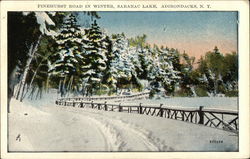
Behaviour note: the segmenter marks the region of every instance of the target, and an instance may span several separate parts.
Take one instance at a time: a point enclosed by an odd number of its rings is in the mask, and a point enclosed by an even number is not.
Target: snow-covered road
[[[142,129],[135,125],[133,125],[117,117],[110,117],[98,112],[94,112],[90,110],[86,109],[83,111],[79,111],[79,109],[75,108],[60,107],[61,111],[58,113],[58,107],[43,107],[41,110],[47,113],[55,114],[51,120],[54,122],[58,122],[60,126],[58,129],[65,130],[59,135],[61,139],[57,139],[57,141],[50,144],[53,147],[57,147],[57,145],[62,145],[66,143],[74,144],[73,149],[66,146],[58,148],[61,149],[70,151],[74,151],[74,148],[76,148],[80,151],[88,151],[126,151],[161,151],[161,147],[158,147],[158,145],[148,139],[147,135],[147,131]],[[69,136],[75,138],[79,138],[82,140],[72,141],[68,141]],[[93,146],[87,147],[84,144],[86,143]],[[88,131],[93,132],[88,134]],[[86,138],[85,140],[80,138]],[[52,132],[49,133],[53,134]],[[99,141],[96,143],[94,142]]]
[[[10,141],[10,148],[16,151],[21,151],[25,149],[32,151],[105,151],[158,151],[161,149],[148,139],[144,132],[136,127],[118,118],[112,118],[97,112],[92,112],[87,110],[79,112],[79,109],[62,107],[42,107],[36,112],[27,110],[26,112],[21,111],[17,116],[22,117],[20,121],[14,120],[17,118],[10,115],[10,136],[13,137]],[[20,135],[21,141],[14,141],[14,137]],[[20,144],[24,142],[24,145]]]
[[[42,116],[39,112],[35,117],[32,113],[34,112],[28,112],[26,116],[21,120],[17,121],[18,123],[13,123],[10,117],[10,134],[14,133],[16,130],[20,135],[22,139],[24,135],[28,137],[28,145],[24,144],[24,145],[28,150],[35,151],[82,151],[80,150],[91,151],[96,150],[105,151],[107,150],[106,141],[101,132],[97,126],[93,126],[93,122],[92,122],[82,115],[74,114],[65,110],[59,111],[55,109],[44,109],[45,111]],[[16,147],[15,143],[20,143],[15,141],[13,146],[11,141],[10,147]],[[17,147],[17,152],[19,148],[23,148],[21,147]],[[14,124],[15,126],[11,127]]]
[[[179,121],[147,116],[138,114],[134,114],[100,111],[87,108],[80,108],[57,106],[41,106],[35,107],[12,100],[12,112],[9,116],[9,151],[75,151],[79,152],[86,151],[237,151],[238,137],[236,134],[212,128]],[[216,144],[210,143],[211,140],[219,140],[224,143]],[[17,140],[18,135],[20,136]]]
[[[85,109],[85,111],[81,113],[80,114],[87,117],[96,124],[97,127],[100,127],[103,135],[107,140],[107,143],[109,143],[109,146],[107,150],[112,151],[159,151],[160,149],[157,145],[152,142],[153,141],[148,140],[147,136],[143,130],[126,122],[119,118],[112,118],[108,116],[103,115],[102,113],[95,112],[89,112],[89,111]],[[69,111],[74,113],[74,114],[79,112],[80,111],[76,109],[72,109]]]

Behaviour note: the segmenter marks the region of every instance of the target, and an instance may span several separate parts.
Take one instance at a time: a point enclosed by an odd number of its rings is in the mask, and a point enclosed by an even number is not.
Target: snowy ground
[[[54,103],[55,96],[52,96],[41,101],[25,101],[21,103],[13,99],[11,102],[11,112],[9,115],[9,150],[12,151],[238,151],[238,136],[233,133],[217,129],[180,121],[144,115],[101,111],[84,108],[84,109],[69,107],[56,106]],[[222,143],[209,143],[212,141],[222,141]]]
[[[236,97],[169,97],[171,98],[166,98],[157,100],[157,99],[152,100],[148,99],[131,101],[125,103],[131,103],[140,105],[138,104],[140,103],[157,105],[163,104],[165,106],[187,107],[194,107],[198,108],[199,106],[203,106],[207,108],[230,109],[228,110],[238,110],[238,98]]]

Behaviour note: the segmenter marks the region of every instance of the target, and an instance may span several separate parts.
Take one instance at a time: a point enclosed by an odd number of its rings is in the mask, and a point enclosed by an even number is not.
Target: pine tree
[[[118,89],[118,84],[120,79],[126,76],[125,74],[124,67],[124,60],[125,60],[123,56],[125,54],[127,54],[127,50],[128,44],[126,40],[125,39],[125,35],[123,34],[115,34],[117,35],[112,35],[112,39],[110,40],[106,38],[109,44],[107,48],[108,49],[107,60],[107,65],[106,69],[104,73],[105,74],[103,79],[104,83],[106,83],[111,88],[110,93],[114,92],[115,90],[117,93]]]
[[[128,48],[128,40],[126,39],[124,34],[117,34],[113,40],[112,39],[113,43],[112,48],[113,59],[111,63],[112,76],[113,76],[112,79],[116,79],[114,82],[117,84],[119,84],[121,79],[125,78],[129,80],[131,78],[130,75],[130,68],[127,67],[131,66],[127,63]]]
[[[83,86],[87,95],[92,95],[94,91],[100,89],[101,85],[101,82],[103,78],[103,71],[106,69],[107,65],[107,58],[106,56],[108,53],[106,38],[106,37],[103,33],[95,20],[93,24],[92,23],[91,28],[85,30],[86,32],[86,37],[81,41],[84,43],[83,48],[84,57],[86,57],[85,62],[84,60],[85,64],[81,67],[82,75],[81,73],[81,78],[83,78],[84,86]]]
[[[105,53],[106,59],[107,57],[106,64],[106,68],[103,72],[103,77],[101,83],[102,83],[104,87],[105,86],[109,88],[109,94],[112,94],[114,90],[112,89],[116,87],[116,82],[117,82],[116,78],[112,77],[116,75],[115,70],[112,66],[113,64],[114,66],[113,61],[114,57],[112,51],[112,41],[109,36],[104,35],[107,37],[105,37],[103,45],[106,50]]]
[[[138,47],[129,47],[128,53],[130,53],[127,56],[127,60],[125,61],[128,66],[130,70],[131,79],[130,82],[131,86],[135,86],[137,88],[141,89],[141,87],[142,87],[140,82],[139,77],[138,75],[143,71],[141,67],[141,64],[139,60],[138,51]]]
[[[147,80],[149,76],[150,70],[150,68],[152,64],[151,58],[150,60],[152,54],[151,53],[149,48],[141,48],[143,49],[139,49],[138,52],[138,56],[141,68],[140,72],[138,73],[138,77],[141,79]]]
[[[60,34],[55,38],[58,45],[58,52],[54,55],[52,56],[51,61],[52,65],[49,71],[54,75],[58,76],[59,78],[59,91],[61,94],[61,96],[65,96],[66,94],[69,90],[71,84],[74,77],[78,75],[78,70],[83,61],[82,50],[80,27],[77,25],[77,21],[75,16],[73,14],[69,14],[64,20],[64,22],[60,30]]]
[[[175,69],[173,63],[175,63],[175,56],[172,56],[175,54],[171,54],[167,49],[161,49],[160,52],[160,66],[163,70],[165,75],[162,82],[165,90],[169,93],[170,93],[174,92],[176,85],[177,83],[178,85],[178,80],[180,79],[179,75],[179,71]],[[176,63],[178,63],[177,61]]]
[[[175,70],[172,61],[173,63],[173,58],[170,53],[169,55],[169,50],[163,47],[162,46],[160,50],[156,45],[153,49],[152,56],[153,65],[150,67],[150,71],[149,78],[151,80],[150,84],[153,92],[158,92],[162,89],[160,88],[164,88],[167,94],[168,93],[169,94],[174,92],[176,86],[178,83],[179,78],[180,80],[179,71]]]

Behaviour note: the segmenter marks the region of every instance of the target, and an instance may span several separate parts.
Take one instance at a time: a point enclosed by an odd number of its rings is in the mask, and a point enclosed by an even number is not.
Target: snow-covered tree
[[[163,81],[164,88],[168,93],[172,93],[175,89],[177,83],[178,85],[178,80],[180,79],[179,72],[180,71],[176,70],[173,64],[175,62],[174,60],[175,58],[172,53],[171,55],[170,52],[166,49],[161,49],[160,52],[160,66],[163,70],[165,73],[165,77],[164,75],[162,83]]]
[[[164,88],[167,94],[172,93],[175,89],[175,88],[178,83],[179,78],[180,80],[179,71],[175,70],[172,61],[172,56],[169,55],[169,51],[168,50],[163,48],[159,49],[160,48],[156,47],[154,49],[155,54],[154,52],[153,62],[154,66],[153,64],[150,69],[151,73],[149,75],[149,79],[151,79],[151,87],[157,92],[159,92],[161,88]]]
[[[140,64],[141,68],[139,73],[138,74],[138,78],[147,80],[149,78],[150,68],[151,66],[152,68],[153,63],[152,58],[152,54],[151,49],[147,47],[148,48],[144,48],[138,49],[138,57]]]
[[[140,83],[138,77],[138,72],[142,70],[141,69],[140,63],[138,55],[138,48],[134,46],[130,46],[129,44],[129,40],[127,39],[123,33],[122,34],[118,34],[114,36],[113,41],[113,45],[112,51],[113,49],[113,55],[112,68],[113,68],[117,69],[112,73],[114,78],[112,79],[117,79],[116,82],[120,87],[125,86],[130,88],[134,85],[140,86]]]
[[[195,91],[195,85],[199,84],[198,83],[198,76],[197,71],[194,70],[194,67],[195,57],[193,57],[189,56],[185,51],[183,52],[185,53],[181,54],[182,62],[181,61],[181,66],[180,77],[181,75],[180,84],[180,88],[183,93],[187,95],[194,96],[196,96],[197,95]]]
[[[58,76],[59,78],[59,91],[61,94],[63,97],[68,90],[66,86],[66,84],[70,85],[70,80],[79,74],[78,69],[81,64],[83,64],[82,46],[81,39],[81,31],[79,25],[77,25],[77,21],[75,16],[73,14],[69,14],[64,20],[64,22],[60,30],[59,31],[59,35],[55,37],[56,41],[58,45],[58,52],[51,57],[51,62],[52,64],[49,71],[54,75]]]
[[[107,47],[108,45],[106,39],[106,35],[103,33],[95,20],[93,24],[92,23],[91,28],[85,30],[86,34],[81,42],[85,45],[83,45],[83,51],[85,59],[84,63],[85,64],[81,66],[81,77],[83,78],[84,86],[83,86],[86,91],[86,95],[92,95],[94,90],[100,89],[101,83],[103,76],[103,71],[106,69],[107,65],[107,57],[108,51]]]
[[[226,80],[229,72],[227,71],[227,67],[231,65],[232,64],[225,63],[225,59],[224,55],[220,53],[218,48],[216,47],[215,47],[213,52],[207,52],[204,57],[202,57],[199,61],[198,71],[199,71],[201,77],[200,80],[202,85],[205,86],[207,93],[211,95],[215,95],[219,93],[225,93],[227,90]],[[237,66],[234,67],[237,68]],[[237,62],[237,57],[236,60]]]
[[[130,64],[129,65],[131,77],[131,81],[130,83],[140,89],[141,85],[140,81],[139,76],[143,71],[141,67],[141,63],[139,57],[139,48],[137,47],[129,47],[128,53],[129,53],[127,57],[126,63]]]
[[[20,67],[20,81],[16,90],[15,95],[16,93],[16,98],[21,100],[22,101],[25,96],[25,92],[29,91],[28,90],[28,84],[27,82],[28,74],[31,68],[31,63],[34,58],[35,58],[38,46],[39,46],[42,35],[52,36],[56,35],[54,31],[49,29],[49,26],[54,26],[55,24],[51,18],[50,17],[50,16],[54,16],[54,12],[22,12],[23,17],[23,21],[25,21],[30,18],[32,25],[25,28],[27,32],[31,32],[27,35],[24,35],[25,40],[20,43],[25,43],[25,45],[26,49],[24,49],[26,52],[26,56],[20,58],[24,59],[23,63],[19,60],[20,63],[25,64],[22,66],[18,65],[15,67]],[[21,47],[23,45],[19,43],[18,43]],[[36,23],[34,23],[34,18],[36,21]],[[29,35],[31,37],[26,37]],[[22,26],[23,24],[19,25]],[[34,26],[33,27],[33,28],[30,27]]]

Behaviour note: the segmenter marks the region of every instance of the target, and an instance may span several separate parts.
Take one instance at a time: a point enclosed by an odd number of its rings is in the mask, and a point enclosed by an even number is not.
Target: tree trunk
[[[46,87],[45,85],[46,89],[45,87],[47,94],[49,91],[49,86],[50,74],[48,74],[46,82]]]
[[[20,99],[19,98],[21,87],[21,80],[18,84],[16,91],[17,91],[15,94],[16,100]],[[22,80],[23,76],[23,74],[21,77]]]
[[[21,98],[23,98],[19,96],[22,96],[21,93],[22,95],[21,91],[23,91],[26,80],[27,75],[28,73],[29,67],[33,57],[32,56],[32,51],[34,47],[34,46],[35,45],[31,44],[28,55],[29,56],[27,60],[23,75],[22,76],[21,81],[19,83],[19,88],[18,90],[16,99],[21,101]]]
[[[29,85],[28,86],[27,90],[30,90],[29,89],[33,83],[34,80],[37,74],[40,67],[44,61],[48,59],[49,56],[47,56],[42,60],[41,61],[38,65],[31,79],[31,81]],[[50,74],[48,74],[46,86],[46,91],[47,89],[49,84],[48,83],[49,77],[50,79]],[[27,93],[28,91],[25,92]]]
[[[61,87],[62,79],[60,79],[58,87],[58,95],[59,93],[61,97]]]
[[[66,87],[67,76],[65,76],[63,82],[63,86],[62,84],[63,88],[62,86],[63,93],[62,95],[64,98],[67,92]]]
[[[67,92],[67,97],[69,95],[69,91],[72,90],[72,85],[74,76],[71,76],[69,82],[68,81]]]
[[[27,97],[30,98],[32,100],[33,100],[33,96],[36,89],[36,88],[37,87],[33,86],[29,96]]]
[[[18,67],[16,66],[10,74],[9,76],[8,83],[8,94],[7,109],[8,113],[10,113],[10,103],[12,96],[13,98],[15,86],[17,83],[16,78],[16,74]]]
[[[39,99],[41,99],[42,93],[42,88],[38,88],[37,90],[36,99],[37,100],[39,96]]]
[[[19,90],[19,85],[20,87],[19,82],[15,87],[15,89],[13,91],[13,97],[17,98],[18,92],[17,90]]]
[[[33,59],[36,52],[41,39],[41,35],[40,35],[36,43],[31,44],[28,55],[29,55],[28,59],[27,60],[25,68],[22,79],[20,82],[20,83],[19,91],[21,91],[17,97],[18,100],[19,96],[20,94],[20,99],[21,103],[24,98],[24,95],[26,80],[28,74],[29,68],[30,70],[30,65]]]

